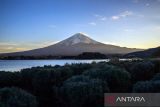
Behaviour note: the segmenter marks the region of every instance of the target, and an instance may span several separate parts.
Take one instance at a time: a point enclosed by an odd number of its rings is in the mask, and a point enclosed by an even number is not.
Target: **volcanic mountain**
[[[0,56],[33,56],[45,56],[49,55],[56,56],[69,56],[78,55],[84,52],[98,52],[104,54],[124,54],[137,51],[140,51],[140,49],[130,48],[121,47],[107,44],[101,43],[90,38],[85,34],[81,33],[78,33],[56,44],[51,45],[46,47],[32,50],[20,52],[9,53],[1,54]]]

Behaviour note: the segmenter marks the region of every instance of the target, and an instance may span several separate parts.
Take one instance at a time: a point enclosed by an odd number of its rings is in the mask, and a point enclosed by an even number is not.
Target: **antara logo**
[[[160,93],[105,93],[104,98],[104,107],[160,107]]]
[[[147,101],[143,98],[145,97],[117,97],[116,102],[125,102],[123,103],[128,102],[145,102]]]

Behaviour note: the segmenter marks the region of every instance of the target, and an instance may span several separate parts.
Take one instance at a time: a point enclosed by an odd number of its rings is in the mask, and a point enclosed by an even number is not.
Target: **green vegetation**
[[[125,70],[118,67],[113,66],[104,64],[105,65],[101,65],[101,67],[89,69],[89,70],[83,73],[83,74],[92,78],[97,78],[102,80],[107,83],[108,83],[109,89],[110,87],[110,92],[125,92],[129,89],[131,81],[131,78],[129,73]]]
[[[60,89],[62,97],[64,101],[68,101],[65,103],[71,107],[91,107],[89,106],[96,107],[102,107],[103,105],[103,100],[104,92],[109,92],[109,90],[106,83],[101,80],[97,79],[91,79],[88,77],[82,75],[80,76],[74,76],[70,78],[65,81]]]
[[[137,63],[131,67],[131,71],[130,72],[132,76],[133,81],[135,82],[139,81],[143,81],[148,80],[152,78],[154,74],[154,64],[151,62],[147,61],[145,62],[141,62]]]
[[[160,91],[160,81],[145,81],[143,82],[139,82],[135,84],[133,88],[133,92],[140,93],[159,93]]]
[[[102,54],[98,52],[85,52],[81,54],[77,56],[76,55],[76,59],[106,59],[108,57],[104,54]]]
[[[46,55],[42,56],[0,56],[0,59],[3,60],[25,60],[30,59],[34,60],[39,59],[37,60],[42,59],[105,59],[108,57],[106,56],[112,56],[111,55],[108,55],[102,54],[98,52],[83,52],[83,53],[76,56],[77,55],[73,56],[56,56],[50,55],[44,56]],[[112,55],[114,57],[118,56],[116,55]]]
[[[37,103],[38,104],[35,97],[27,92],[21,89],[16,88],[12,87],[10,88],[4,88],[0,89],[0,107],[37,107]]]
[[[99,107],[103,107],[103,97],[104,93],[115,92],[123,93],[132,92],[160,92],[160,61],[156,60],[157,61],[134,61],[102,62],[96,63],[94,62],[90,64],[70,64],[72,65],[67,64],[63,66],[56,65],[56,66],[33,67],[33,68],[24,69],[19,72],[8,72],[0,71],[0,107],[43,107]]]

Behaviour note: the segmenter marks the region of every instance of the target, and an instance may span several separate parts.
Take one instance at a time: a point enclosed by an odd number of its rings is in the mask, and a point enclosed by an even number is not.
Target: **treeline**
[[[3,60],[35,60],[40,59],[38,60],[43,59],[61,59],[62,56],[54,56],[50,55],[46,56],[26,56],[20,55],[22,56],[0,56],[0,59]]]
[[[67,64],[63,66],[56,65],[54,66],[35,67],[21,70],[20,72],[8,72],[0,71],[0,107],[103,107],[104,105],[104,93],[110,93],[108,92],[119,93],[126,93],[137,92],[135,93],[144,92],[149,93],[160,92],[160,61],[139,61],[127,62],[123,61],[121,62],[114,61],[110,62],[102,62],[96,63],[94,62],[90,64],[70,64],[72,65]]]
[[[83,52],[83,53],[76,56],[55,56],[51,55],[45,56],[46,55],[38,56],[22,56],[24,55],[18,56],[0,56],[0,59],[3,60],[26,60],[30,59],[34,60],[39,59],[104,59],[114,57],[120,57],[123,55],[117,54],[113,54],[107,55],[97,52]]]

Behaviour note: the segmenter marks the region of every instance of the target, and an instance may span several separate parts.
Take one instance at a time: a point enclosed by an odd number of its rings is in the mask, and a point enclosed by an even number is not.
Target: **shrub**
[[[53,85],[56,86],[61,86],[61,85],[63,82],[64,81],[73,75],[73,71],[68,67],[66,65],[66,67],[47,69],[47,68],[43,70],[40,70],[36,72],[32,79],[32,82],[33,90],[32,90],[37,97],[38,95],[38,100],[39,100],[41,105],[45,106],[49,106],[54,105],[55,101],[55,96],[52,89]]]
[[[160,73],[159,73],[155,75],[151,80],[154,81],[160,80]]]
[[[150,62],[138,62],[140,63],[136,63],[131,69],[131,73],[130,71],[132,77],[132,81],[135,83],[138,81],[143,81],[148,80],[152,78],[154,74],[154,64]]]
[[[69,68],[72,69],[74,71],[74,75],[78,75],[82,74],[85,70],[89,69],[93,66],[91,64],[85,63],[80,63],[76,64],[72,64],[67,67],[71,67]]]
[[[107,65],[101,68],[95,69],[91,69],[83,73],[83,75],[91,77],[91,78],[100,79],[108,83],[108,85],[111,93],[112,92],[127,92],[130,87],[131,83],[130,85],[130,81],[131,77],[129,73],[123,69],[118,68],[118,67]]]
[[[144,82],[140,82],[136,83],[133,87],[133,92],[140,93],[152,93],[156,92],[154,93],[160,92],[160,81],[146,81]]]
[[[0,89],[0,103],[1,107],[37,107],[37,102],[35,97],[29,93],[21,89],[16,88],[12,87],[13,88],[4,88]]]
[[[20,79],[19,73],[17,72],[10,72],[0,71],[0,88],[6,87],[10,87],[19,85]]]
[[[61,88],[61,93],[63,96],[64,101],[67,102],[70,107],[99,107],[103,106],[103,95],[104,91],[108,90],[107,85],[103,85],[106,84],[102,81],[98,79],[90,79],[89,77],[83,76],[74,76],[67,80],[66,80]],[[106,86],[105,88],[102,86]]]
[[[156,73],[160,73],[160,61],[158,60],[153,60],[153,62],[155,66],[154,68],[155,72]]]

